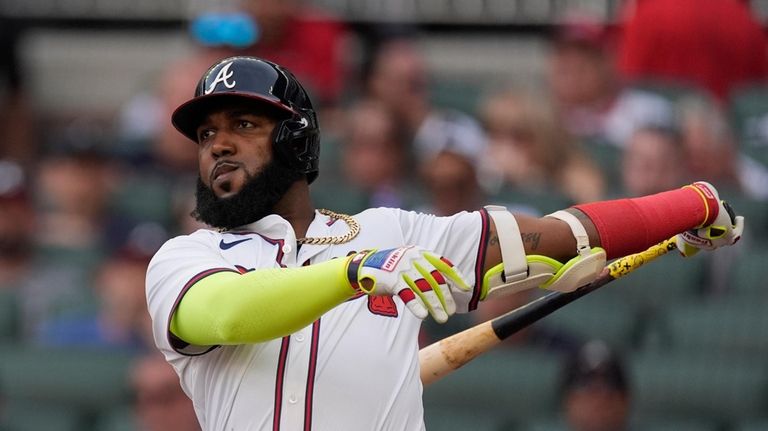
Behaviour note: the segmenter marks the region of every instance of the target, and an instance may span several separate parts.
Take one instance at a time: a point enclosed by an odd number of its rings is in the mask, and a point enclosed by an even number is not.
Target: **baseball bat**
[[[622,277],[676,248],[676,244],[672,238],[655,245],[644,251],[620,258],[607,265],[594,281],[571,292],[553,292],[507,313],[436,342],[420,350],[419,357],[421,370],[420,377],[424,386],[436,381],[494,347],[511,335],[557,310],[562,307],[618,278]]]

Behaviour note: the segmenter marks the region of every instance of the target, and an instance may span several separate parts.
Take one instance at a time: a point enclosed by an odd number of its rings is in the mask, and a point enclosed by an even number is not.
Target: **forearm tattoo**
[[[522,232],[521,235],[523,242],[529,244],[532,251],[537,249],[540,243],[541,236],[541,232]]]
[[[541,232],[522,232],[521,237],[523,242],[529,244],[531,251],[536,250],[540,243],[541,236]],[[498,235],[492,234],[489,238],[488,242],[489,246],[499,245],[499,239]]]

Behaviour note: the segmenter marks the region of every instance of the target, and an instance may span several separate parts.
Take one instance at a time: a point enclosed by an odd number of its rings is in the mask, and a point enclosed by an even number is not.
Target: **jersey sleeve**
[[[152,259],[149,265],[146,278],[146,292],[148,307],[152,320],[152,327],[155,343],[164,354],[175,352],[189,356],[201,355],[212,350],[218,346],[197,346],[186,343],[171,333],[169,329],[170,320],[184,294],[197,282],[210,275],[223,271],[238,272],[226,262],[212,245],[206,233],[200,231],[195,234],[173,238],[164,244]]]
[[[467,312],[475,309],[479,301],[485,261],[487,239],[490,231],[490,223],[488,213],[484,210],[473,212],[463,212],[447,217],[441,217],[413,212],[397,210],[397,216],[403,232],[403,237],[406,244],[417,245],[432,251],[445,257],[457,266],[473,289],[468,292],[453,292],[458,312]]]

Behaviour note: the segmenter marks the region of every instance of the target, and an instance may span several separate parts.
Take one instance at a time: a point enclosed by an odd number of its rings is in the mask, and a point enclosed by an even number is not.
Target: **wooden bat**
[[[677,248],[674,239],[668,239],[644,251],[620,258],[607,265],[594,281],[572,292],[553,292],[512,311],[436,342],[420,350],[419,354],[421,381],[425,386],[436,381],[467,363],[481,354],[486,352],[514,333],[562,307],[616,279],[632,272],[641,266]]]

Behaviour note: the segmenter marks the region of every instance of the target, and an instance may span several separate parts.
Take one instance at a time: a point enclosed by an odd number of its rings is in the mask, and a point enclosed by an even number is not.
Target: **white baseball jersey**
[[[461,270],[470,286],[482,278],[485,248],[480,246],[488,236],[489,222],[485,211],[438,217],[393,209],[380,208],[367,210],[355,216],[361,227],[360,234],[350,242],[339,245],[304,245],[297,251],[295,234],[290,224],[279,215],[270,215],[241,230],[223,233],[206,230],[168,240],[152,259],[147,273],[147,295],[156,344],[178,373],[184,390],[192,400],[203,431],[284,430],[424,430],[417,337],[421,321],[411,314],[398,297],[359,297],[346,301],[325,314],[311,325],[286,337],[261,343],[231,346],[195,346],[184,343],[169,334],[169,319],[183,295],[197,280],[219,271],[249,271],[262,268],[295,267],[345,256],[351,252],[374,248],[383,249],[409,245],[418,245],[448,258]],[[349,232],[346,224],[317,212],[307,232],[308,237],[336,236]],[[466,311],[476,306],[480,289],[477,285],[473,291],[455,294],[458,311]]]

